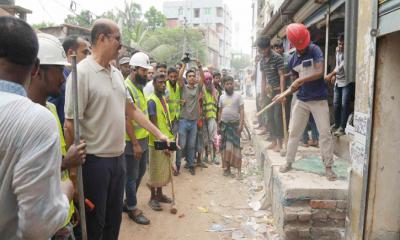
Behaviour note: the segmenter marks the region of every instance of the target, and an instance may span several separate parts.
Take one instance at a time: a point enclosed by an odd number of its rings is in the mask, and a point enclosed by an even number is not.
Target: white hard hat
[[[141,67],[146,69],[150,69],[151,67],[149,58],[145,53],[141,52],[136,52],[131,58],[129,64],[131,66],[136,66]]]
[[[70,66],[70,62],[69,64],[67,60],[66,54],[59,39],[52,35],[44,33],[39,33],[37,34],[39,45],[38,57],[40,61],[40,65],[55,65]]]

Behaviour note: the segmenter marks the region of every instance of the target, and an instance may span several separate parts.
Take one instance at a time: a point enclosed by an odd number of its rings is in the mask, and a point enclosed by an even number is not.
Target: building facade
[[[164,2],[163,7],[163,12],[167,19],[167,27],[172,28],[182,26],[186,23],[187,26],[198,28],[203,32],[208,50],[207,49],[209,63],[211,63],[218,68],[230,68],[232,40],[232,15],[227,5],[221,0],[203,0],[199,1],[191,0],[186,0],[182,1],[172,1]]]

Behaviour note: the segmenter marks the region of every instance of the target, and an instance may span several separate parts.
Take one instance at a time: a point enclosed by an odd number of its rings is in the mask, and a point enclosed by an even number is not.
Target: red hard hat
[[[291,44],[298,50],[302,50],[306,48],[310,43],[310,34],[308,30],[303,24],[297,23],[292,23],[287,26],[286,30],[286,34]]]

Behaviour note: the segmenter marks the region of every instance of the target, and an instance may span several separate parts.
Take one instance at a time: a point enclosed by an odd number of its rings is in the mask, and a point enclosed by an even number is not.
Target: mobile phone
[[[167,149],[171,151],[177,151],[177,146],[175,141],[172,141],[171,140],[169,148],[167,145],[167,142],[163,141],[155,140],[154,143],[155,150],[163,150]]]
[[[308,59],[310,60],[306,60],[302,61],[302,64],[303,68],[307,68],[313,66],[313,59]]]

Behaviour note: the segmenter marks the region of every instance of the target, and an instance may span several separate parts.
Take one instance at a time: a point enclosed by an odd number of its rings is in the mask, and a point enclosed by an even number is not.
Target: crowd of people
[[[346,77],[344,69],[344,34],[339,34],[336,51],[336,65],[333,71],[324,76],[324,57],[320,47],[310,41],[310,31],[302,24],[295,23],[287,26],[286,34],[292,49],[285,52],[283,44],[280,40],[272,44],[269,38],[262,36],[257,39],[257,47],[259,52],[255,60],[256,64],[253,76],[255,83],[257,110],[260,110],[272,102],[277,102],[272,108],[260,115],[254,123],[258,125],[260,135],[268,134],[267,138],[271,143],[267,148],[279,153],[286,158],[286,164],[280,167],[280,171],[284,173],[291,170],[296,154],[299,143],[305,147],[314,146],[320,146],[321,156],[326,169],[326,177],[330,180],[336,180],[336,174],[332,171],[333,157],[333,142],[332,135],[338,137],[344,135],[350,112],[350,103],[354,97],[354,82]],[[328,103],[328,85],[333,84],[334,92],[333,102],[334,110],[334,120],[331,126],[330,113]],[[285,135],[288,135],[285,147],[283,146]],[[308,132],[311,131],[311,140]]]
[[[0,139],[0,194],[2,218],[0,222],[0,235],[6,239],[79,239],[82,234],[79,230],[79,211],[85,211],[88,239],[118,239],[123,212],[127,213],[130,219],[139,224],[151,224],[149,220],[138,206],[137,191],[146,172],[148,176],[147,185],[151,193],[148,205],[154,212],[163,210],[163,203],[173,202],[162,189],[174,178],[182,174],[181,161],[189,174],[195,175],[195,167],[207,168],[208,164],[222,165],[221,175],[241,178],[241,157],[240,136],[244,126],[244,103],[241,94],[234,91],[234,80],[226,71],[203,67],[199,60],[184,61],[173,66],[151,62],[149,56],[142,52],[137,52],[130,56],[118,54],[121,47],[121,31],[116,23],[107,19],[96,19],[91,30],[91,41],[79,36],[70,36],[62,41],[49,34],[35,32],[26,22],[14,17],[0,17]],[[83,185],[86,209],[78,209],[77,180],[77,169],[82,166]],[[77,63],[77,91],[73,86],[74,79],[71,73],[74,58]],[[81,141],[75,144],[75,125],[79,125]],[[239,172],[235,175],[231,168],[236,168]],[[75,102],[75,93],[79,100]]]

